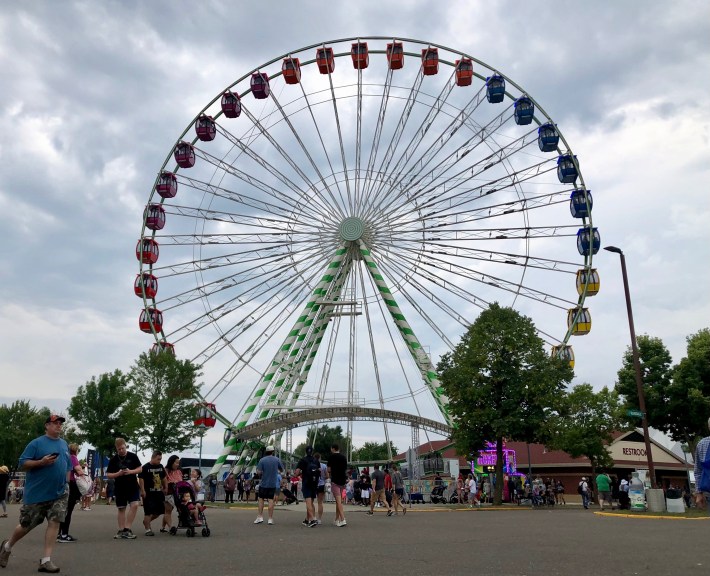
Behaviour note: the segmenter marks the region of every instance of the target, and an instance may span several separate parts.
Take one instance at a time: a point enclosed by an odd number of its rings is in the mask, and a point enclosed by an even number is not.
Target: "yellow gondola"
[[[551,355],[552,357],[556,357],[568,362],[571,368],[574,368],[575,362],[575,358],[572,346],[568,345],[559,345],[554,347],[553,345]]]
[[[585,269],[578,269],[576,277],[576,283],[578,294],[582,295],[586,283],[587,287],[587,296],[594,296],[600,291],[600,276],[596,269],[587,270]]]
[[[568,316],[567,323],[572,335],[585,335],[590,332],[592,323],[591,316],[587,308],[577,308],[568,309]]]

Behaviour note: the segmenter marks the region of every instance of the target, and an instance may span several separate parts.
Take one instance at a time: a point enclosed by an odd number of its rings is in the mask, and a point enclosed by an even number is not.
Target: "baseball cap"
[[[274,452],[274,446],[272,445],[268,445],[270,446],[266,446],[265,451],[266,452]]]
[[[63,417],[55,414],[51,414],[46,420],[45,423],[51,423],[59,421],[63,423],[67,420]]]

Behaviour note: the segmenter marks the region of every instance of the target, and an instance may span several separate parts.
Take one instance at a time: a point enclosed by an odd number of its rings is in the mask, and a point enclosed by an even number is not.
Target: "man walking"
[[[321,472],[320,464],[315,459],[313,455],[313,446],[306,446],[306,455],[299,461],[296,471],[296,475],[302,475],[302,492],[306,505],[306,510],[307,514],[303,524],[310,528],[318,525],[315,515],[314,501],[317,491],[318,482]]]
[[[274,447],[270,445],[265,448],[265,456],[260,459],[257,465],[257,471],[261,473],[261,480],[257,494],[258,498],[258,515],[253,524],[258,524],[263,523],[263,517],[264,501],[268,500],[268,525],[273,525],[273,514],[275,503],[275,493],[279,482],[278,478],[279,472],[285,472],[284,467],[280,459],[274,455]]]
[[[609,476],[601,471],[595,479],[598,493],[598,499],[601,511],[604,511],[604,503],[607,502],[612,510],[613,508],[613,504],[611,494],[611,481]]]
[[[143,524],[146,536],[154,536],[151,526],[151,522],[165,513],[165,495],[167,491],[167,475],[164,467],[161,463],[162,455],[161,451],[155,450],[152,454],[150,461],[142,466],[141,472],[138,477],[141,498],[143,499],[143,503],[144,515]]]
[[[336,510],[335,519],[335,526],[342,527],[347,525],[344,514],[343,495],[345,493],[347,480],[347,460],[345,456],[340,453],[339,444],[332,444],[330,449],[331,453],[328,463],[328,472],[331,479],[331,491],[334,497]]]
[[[107,467],[107,477],[115,479],[115,498],[118,511],[118,524],[119,530],[113,539],[134,539],[137,537],[132,533],[131,527],[136,515],[140,501],[140,491],[137,476],[142,470],[142,465],[136,454],[128,451],[125,439],[118,437],[115,442],[117,454],[112,457]]]
[[[393,512],[390,505],[385,496],[385,474],[379,468],[379,464],[375,464],[373,473],[371,475],[371,480],[373,487],[373,494],[370,501],[370,510],[366,513],[372,516],[374,509],[376,502],[381,502],[388,508],[387,516],[391,516]]]
[[[694,470],[696,482],[695,499],[696,506],[701,509],[706,507],[708,498],[710,497],[710,435],[700,440],[696,447],[694,460],[695,464]],[[710,417],[708,420],[708,427],[710,430]]]
[[[57,573],[61,569],[51,561],[51,553],[59,531],[60,523],[64,521],[68,503],[68,487],[69,473],[72,468],[68,445],[60,436],[65,418],[51,414],[45,421],[45,434],[31,441],[26,447],[19,459],[20,468],[26,472],[22,507],[20,511],[20,521],[9,538],[0,544],[0,567],[7,567],[12,547],[33,529],[47,520],[43,555],[39,563],[38,572]]]
[[[585,509],[589,509],[589,488],[586,477],[582,477],[582,478],[578,486],[578,492],[582,497],[582,502]]]

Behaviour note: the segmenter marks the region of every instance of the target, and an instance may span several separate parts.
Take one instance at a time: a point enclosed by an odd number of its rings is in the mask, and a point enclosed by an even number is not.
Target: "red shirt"
[[[393,486],[391,476],[389,473],[385,475],[384,482],[384,486],[385,490],[392,490]]]

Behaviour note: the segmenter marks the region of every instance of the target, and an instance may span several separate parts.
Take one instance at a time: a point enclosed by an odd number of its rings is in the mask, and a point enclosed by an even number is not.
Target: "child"
[[[202,505],[193,503],[189,492],[184,492],[182,497],[182,501],[192,517],[194,521],[195,526],[203,526],[199,520],[199,512],[205,508]]]

